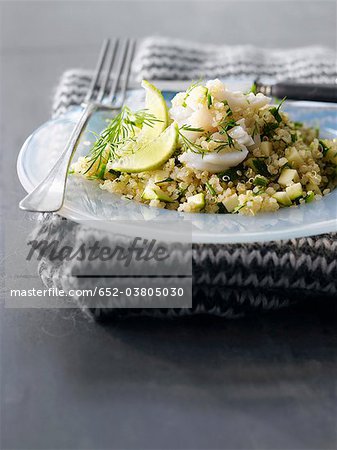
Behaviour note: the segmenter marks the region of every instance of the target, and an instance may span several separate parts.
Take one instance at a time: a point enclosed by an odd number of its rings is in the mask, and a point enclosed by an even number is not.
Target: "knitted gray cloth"
[[[104,318],[118,315],[145,314],[171,316],[207,313],[229,317],[252,311],[278,308],[299,300],[322,296],[337,296],[337,233],[327,235],[273,242],[248,244],[193,245],[193,308],[169,310],[137,309],[98,309],[91,311],[96,317]],[[147,39],[142,42],[133,65],[133,71],[138,79],[185,79],[265,76],[275,79],[294,78],[310,81],[333,82],[337,76],[335,53],[327,48],[314,47],[288,50],[266,50],[248,46],[210,46],[157,37]],[[70,107],[82,102],[90,81],[91,72],[80,70],[70,70],[63,75],[55,93],[53,105],[53,117],[61,115]],[[48,287],[63,288],[61,276],[65,270],[69,273],[74,268],[58,264],[44,257],[39,266],[40,277]],[[59,217],[46,214],[35,233],[42,239],[51,226],[57,235]],[[90,236],[91,231],[81,229],[81,225],[74,224],[72,243],[86,232]],[[115,237],[106,235],[112,242]],[[65,240],[70,237],[60,236]],[[85,300],[82,306],[85,310]]]

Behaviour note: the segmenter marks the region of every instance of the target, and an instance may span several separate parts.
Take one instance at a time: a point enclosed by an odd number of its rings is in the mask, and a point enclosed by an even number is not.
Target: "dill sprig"
[[[190,94],[193,89],[199,86],[204,82],[202,81],[204,80],[200,79],[196,81],[193,81],[191,85],[187,88],[186,92],[182,105],[184,107],[188,106],[187,105],[186,101]],[[208,93],[208,90],[207,91]]]
[[[219,124],[219,128],[221,128],[220,133],[221,134],[225,134],[227,138],[229,147],[233,147],[235,145],[234,143],[234,139],[229,135],[229,131],[237,125],[236,121],[234,119],[230,119],[228,122],[226,119]]]
[[[189,151],[203,155],[208,151],[199,144],[193,142],[184,135],[181,131],[199,132],[203,133],[205,132],[203,128],[198,128],[190,126],[185,124],[179,128],[179,134],[181,138],[182,142],[182,147],[184,151]],[[212,139],[210,133],[206,133],[206,141],[211,141],[215,142],[219,144],[215,149],[217,153],[226,148],[235,146],[234,139],[227,133],[230,129],[237,125],[233,119],[225,124],[221,128],[220,134],[226,134],[227,138],[227,141]]]
[[[179,135],[182,141],[182,144],[183,150],[188,151],[188,150],[194,152],[192,153],[204,154],[206,150],[200,145],[195,143],[194,143],[183,134],[182,131],[199,132],[204,132],[203,128],[190,127],[192,126],[186,125],[182,125],[179,129]]]
[[[232,116],[233,114],[232,110],[229,105],[227,100],[225,100],[221,103],[223,103],[226,108],[227,106],[226,115],[228,116]]]
[[[97,137],[97,139],[87,156],[89,164],[85,172],[88,173],[96,163],[97,168],[96,172],[102,176],[102,170],[105,166],[108,159],[115,158],[117,149],[122,145],[135,140],[136,133],[136,129],[140,129],[146,126],[153,127],[156,122],[162,122],[146,110],[140,110],[134,113],[129,107],[124,106],[120,112],[115,117],[111,119],[108,125]]]

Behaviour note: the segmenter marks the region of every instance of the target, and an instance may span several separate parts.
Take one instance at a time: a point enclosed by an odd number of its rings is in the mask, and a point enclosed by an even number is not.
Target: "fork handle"
[[[80,118],[75,127],[69,139],[65,148],[57,161],[45,178],[20,202],[19,207],[24,210],[38,212],[54,212],[59,210],[62,206],[64,201],[66,184],[70,163],[78,144],[82,134],[90,117],[97,107],[94,103],[88,103],[85,107]]]
[[[283,82],[280,82],[273,85],[264,85],[257,82],[257,90],[260,92],[280,99],[286,97],[287,99],[300,100],[324,102],[330,102],[337,103],[337,84],[325,84],[303,83],[288,81]]]

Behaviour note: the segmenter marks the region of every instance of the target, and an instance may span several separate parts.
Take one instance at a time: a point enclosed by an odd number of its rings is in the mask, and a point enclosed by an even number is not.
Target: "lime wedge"
[[[144,141],[136,140],[133,145],[133,153],[124,156],[117,160],[112,160],[110,164],[111,169],[122,172],[135,173],[157,169],[165,163],[171,156],[174,152],[176,148],[178,137],[178,127],[174,122],[156,138],[144,144]]]
[[[144,125],[140,134],[138,138],[141,139],[151,140],[155,138],[161,134],[167,127],[169,123],[169,117],[167,105],[164,99],[160,90],[146,80],[142,80],[142,86],[146,92],[145,104],[145,108],[149,114],[151,114],[158,120],[152,126],[148,125]]]

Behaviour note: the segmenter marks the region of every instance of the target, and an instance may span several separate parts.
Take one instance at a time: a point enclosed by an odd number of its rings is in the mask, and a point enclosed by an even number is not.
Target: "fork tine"
[[[103,80],[101,84],[100,90],[97,96],[97,102],[101,102],[103,99],[107,86],[112,68],[114,64],[116,57],[119,41],[118,39],[114,39],[113,43],[113,47],[110,53],[109,60],[106,72]]]
[[[120,57],[118,63],[118,67],[116,71],[108,97],[110,103],[112,103],[115,97],[116,93],[119,83],[120,78],[124,65],[125,60],[127,55],[129,44],[129,39],[126,39],[123,44],[123,46],[120,52]]]
[[[128,53],[125,61],[124,72],[125,72],[121,82],[121,97],[120,104],[123,105],[126,96],[126,92],[131,71],[131,66],[133,59],[135,48],[135,39],[131,39],[128,49]]]
[[[92,98],[95,88],[97,84],[105,61],[106,55],[107,52],[110,44],[110,39],[105,39],[103,42],[100,52],[99,57],[94,74],[89,89],[85,98],[85,103],[88,103]]]

